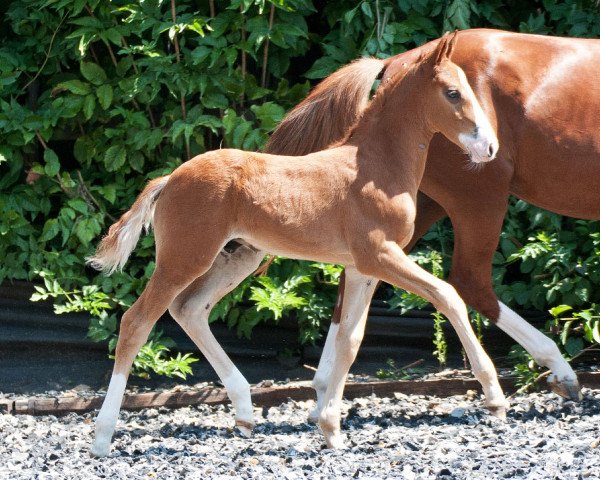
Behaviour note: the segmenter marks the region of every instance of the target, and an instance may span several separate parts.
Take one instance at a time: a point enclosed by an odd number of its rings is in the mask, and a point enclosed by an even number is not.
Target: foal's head
[[[425,95],[426,111],[429,127],[445,136],[451,141],[464,149],[473,161],[478,163],[490,161],[495,158],[499,144],[496,134],[473,92],[462,69],[452,62],[450,58],[457,39],[457,33],[443,35],[434,52],[422,59],[421,64],[417,68],[427,75],[433,75],[433,82],[424,82],[424,87],[421,93]]]

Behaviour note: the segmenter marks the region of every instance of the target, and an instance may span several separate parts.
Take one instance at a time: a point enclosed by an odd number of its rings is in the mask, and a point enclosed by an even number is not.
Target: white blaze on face
[[[475,117],[476,128],[474,132],[463,133],[459,134],[458,138],[464,148],[468,153],[472,161],[476,163],[488,162],[494,159],[499,147],[499,143],[496,135],[488,118],[483,111],[473,91],[472,90],[462,69],[458,69],[458,73],[464,88],[463,91],[466,98],[472,104]]]

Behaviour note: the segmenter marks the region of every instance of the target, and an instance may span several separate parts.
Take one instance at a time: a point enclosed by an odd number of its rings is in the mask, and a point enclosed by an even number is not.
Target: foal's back
[[[350,186],[356,179],[356,149],[352,147],[338,147],[302,157],[289,157],[227,149],[210,152],[196,157],[185,163],[173,172],[157,203],[154,220],[157,238],[174,235],[173,228],[183,230],[176,236],[199,236],[192,232],[199,232],[203,236],[210,232],[222,238],[243,238],[256,247],[276,254],[322,261],[340,262],[349,261],[345,253],[347,248],[341,235],[348,212],[346,202]],[[182,218],[177,222],[172,222],[174,214]],[[295,239],[291,245],[289,238]]]

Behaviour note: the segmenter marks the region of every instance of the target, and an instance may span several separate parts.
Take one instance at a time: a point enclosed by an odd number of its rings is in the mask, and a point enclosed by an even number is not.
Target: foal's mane
[[[380,113],[389,97],[394,94],[399,84],[407,79],[414,76],[425,63],[434,62],[434,65],[439,65],[443,58],[449,59],[456,43],[457,30],[453,34],[447,33],[441,38],[439,43],[431,50],[422,50],[416,60],[409,64],[403,63],[401,69],[386,79],[376,92],[372,100],[363,110],[359,112],[354,123],[349,128],[344,136],[338,141],[329,146],[328,148],[333,148],[348,142],[361,126],[364,124],[365,118],[373,117]]]
[[[398,84],[409,77],[414,75],[425,60],[429,58],[430,54],[421,53],[416,62],[409,65],[403,64],[406,68],[396,72],[392,76],[387,78],[379,87],[371,100],[363,110],[358,114],[356,119],[341,139],[328,146],[327,148],[334,148],[344,144],[352,137],[364,122],[365,118],[372,117],[380,113],[389,97],[393,94]]]

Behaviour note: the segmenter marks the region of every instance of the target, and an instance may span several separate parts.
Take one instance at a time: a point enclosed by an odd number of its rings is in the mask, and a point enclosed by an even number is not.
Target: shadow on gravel
[[[164,425],[158,432],[157,438],[178,438],[186,441],[195,440],[200,441],[216,437],[225,439],[242,437],[240,433],[235,429],[228,427],[189,425],[191,426],[180,426]],[[295,425],[287,423],[262,422],[257,425],[253,431],[255,440],[257,435],[286,435],[293,436],[308,432],[315,431],[319,428],[316,425],[308,424]],[[126,429],[128,424],[124,424],[125,429],[118,429],[113,436],[115,441],[119,440],[138,439],[148,435],[152,435],[152,432],[142,427],[138,427],[131,429]]]
[[[481,410],[475,410],[467,411],[462,415],[457,417],[446,414],[440,414],[430,411],[417,414],[397,412],[386,412],[381,415],[359,415],[360,409],[352,407],[345,418],[342,423],[342,429],[357,428],[361,428],[367,425],[377,425],[383,427],[399,426],[409,428],[424,424],[434,426],[445,425],[472,424],[475,418],[478,423],[484,420],[486,413]]]
[[[477,423],[500,426],[507,424],[499,422],[484,408],[467,408],[461,413],[455,415],[432,412],[431,410],[417,414],[412,413],[409,409],[405,413],[401,411],[385,412],[380,415],[360,415],[367,408],[353,407],[349,409],[347,416],[342,422],[342,429],[355,428],[359,429],[374,424],[382,427],[399,426],[408,428],[423,425],[439,426],[444,425],[467,425]],[[507,413],[507,422],[526,423],[534,421],[545,420],[552,422],[557,421],[572,421],[578,418],[600,416],[600,400],[591,396],[587,396],[580,402],[575,402],[557,397],[545,403],[537,401],[527,402],[510,409]]]

